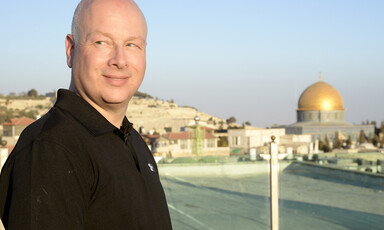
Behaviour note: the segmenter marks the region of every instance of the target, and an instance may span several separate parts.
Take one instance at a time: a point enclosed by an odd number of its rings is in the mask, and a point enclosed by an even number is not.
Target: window
[[[215,146],[215,144],[216,140],[214,139],[207,139],[207,148],[214,148]]]
[[[180,149],[185,149],[183,150],[188,149],[188,140],[180,140]]]
[[[232,136],[232,145],[240,145],[240,136]]]

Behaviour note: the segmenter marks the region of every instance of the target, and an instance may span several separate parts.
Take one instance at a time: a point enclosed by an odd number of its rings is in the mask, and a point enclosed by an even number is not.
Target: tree
[[[362,144],[367,142],[366,138],[365,137],[364,131],[362,129],[360,132],[359,139],[359,143]]]
[[[224,122],[225,121],[221,120],[219,122],[220,127],[219,127],[221,130],[224,129]]]
[[[219,136],[218,145],[218,147],[228,147],[228,137],[226,136]]]
[[[231,124],[236,122],[236,118],[233,116],[232,116],[226,120],[227,124]]]
[[[384,134],[384,122],[381,122],[381,125],[380,132]]]
[[[133,95],[140,98],[148,98],[152,99],[154,97],[150,95],[149,94],[138,91]]]
[[[372,143],[373,145],[373,138],[374,138],[372,134],[373,133],[369,133],[368,139],[368,143]]]
[[[342,139],[341,141],[339,137],[339,133],[337,130],[335,133],[334,146],[334,148],[342,148]]]
[[[324,147],[323,151],[326,152],[330,152],[331,150],[330,143],[328,138],[326,134],[324,142]]]
[[[31,97],[35,97],[38,96],[38,93],[36,89],[32,89],[28,91],[27,95]]]
[[[352,143],[351,136],[348,136],[348,138],[346,142],[348,150],[349,148],[350,150]]]
[[[251,126],[251,122],[247,121],[245,123],[246,126]]]
[[[382,137],[380,141],[380,148],[384,148],[384,135],[382,135]]]
[[[375,134],[373,139],[372,140],[372,144],[375,146],[380,146],[380,140],[379,136]]]

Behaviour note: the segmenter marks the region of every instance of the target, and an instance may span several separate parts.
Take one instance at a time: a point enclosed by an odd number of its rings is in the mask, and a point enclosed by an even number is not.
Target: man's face
[[[102,0],[100,1],[95,1],[79,15],[79,26],[78,35],[75,41],[71,35],[67,36],[66,44],[68,65],[72,68],[72,83],[74,83],[77,93],[97,109],[107,110],[114,107],[122,105],[126,107],[129,101],[139,87],[143,79],[146,66],[146,37],[147,33],[145,20],[138,9],[133,5],[124,0],[114,0],[112,1]]]

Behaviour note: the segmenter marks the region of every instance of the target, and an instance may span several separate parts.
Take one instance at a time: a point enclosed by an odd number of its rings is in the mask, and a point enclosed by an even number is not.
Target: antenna
[[[192,152],[198,157],[200,157],[202,155],[203,151],[203,147],[205,135],[205,130],[203,130],[201,129],[201,125],[199,125],[200,117],[196,116],[194,118],[195,122],[194,131],[193,129],[192,136]]]
[[[321,83],[322,79],[321,72],[319,72],[319,80]]]

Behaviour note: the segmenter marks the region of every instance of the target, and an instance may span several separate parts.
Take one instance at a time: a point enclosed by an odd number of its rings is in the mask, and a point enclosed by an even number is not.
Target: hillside
[[[226,120],[209,114],[200,112],[196,108],[185,106],[179,106],[175,103],[152,98],[151,96],[141,93],[140,95],[133,97],[128,107],[127,116],[137,130],[141,127],[147,132],[156,132],[161,134],[165,132],[165,127],[168,131],[177,132],[181,131],[181,128],[186,126],[195,124],[194,117],[199,115],[200,119],[200,124],[213,128],[219,128],[220,124],[226,124]],[[27,116],[33,118],[39,117],[45,114],[53,104],[51,97],[41,97],[32,99],[30,98],[16,97],[8,98],[4,97],[0,99],[0,114],[2,122],[11,118],[19,116]]]
[[[226,120],[206,113],[200,112],[196,109],[191,107],[179,107],[176,103],[164,101],[156,99],[143,99],[134,97],[130,103],[126,114],[129,120],[133,123],[135,128],[138,129],[142,126],[147,131],[155,131],[161,134],[161,133],[165,132],[164,128],[171,128],[172,132],[179,132],[183,127],[195,124],[194,117],[199,116],[200,120],[200,124],[213,128],[218,128],[221,122],[225,125]]]

